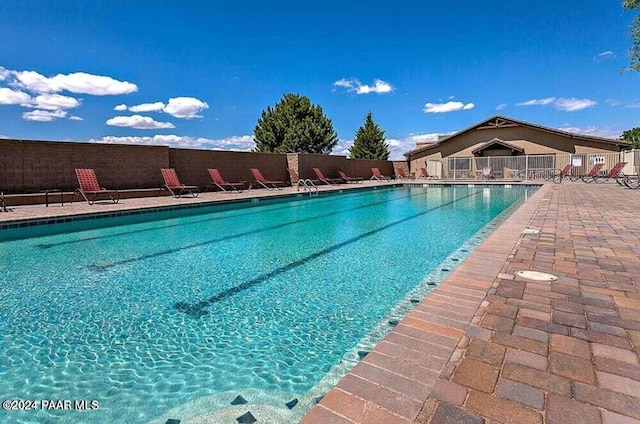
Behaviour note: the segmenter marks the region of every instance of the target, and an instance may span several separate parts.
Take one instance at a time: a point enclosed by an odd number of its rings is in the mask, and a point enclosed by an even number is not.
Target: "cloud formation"
[[[59,74],[52,77],[47,77],[35,71],[16,71],[0,67],[0,83],[6,87],[0,87],[0,105],[18,105],[23,107],[37,109],[22,114],[23,119],[32,121],[49,122],[59,119],[65,118],[73,120],[82,120],[81,116],[68,116],[66,110],[81,106],[81,99],[61,94],[63,92],[101,96],[108,95],[128,94],[138,90],[137,85],[124,81],[120,81],[110,77],[79,72],[68,74]]]
[[[120,111],[128,110],[135,113],[146,112],[163,112],[171,115],[177,118],[187,119],[198,118],[202,118],[202,116],[198,115],[201,111],[209,108],[209,105],[205,102],[193,97],[178,97],[169,99],[166,105],[163,102],[145,103],[129,107],[125,104],[117,105],[113,110]]]
[[[80,101],[75,98],[61,95],[57,94],[41,94],[32,99],[32,103],[28,107],[33,107],[38,109],[53,110],[61,110],[75,108],[80,106]]]
[[[618,139],[624,130],[609,128],[600,128],[595,126],[583,127],[568,126],[557,128],[560,130],[577,134],[607,138]]]
[[[372,93],[383,94],[389,93],[395,89],[391,84],[380,79],[374,79],[374,84],[371,86],[361,83],[358,79],[354,78],[349,79],[343,78],[333,83],[334,86],[346,88],[348,92],[354,92],[357,94],[368,94]]]
[[[25,105],[31,103],[31,97],[26,93],[19,90],[16,90],[4,87],[0,87],[0,105]]]
[[[153,118],[139,115],[133,115],[131,116],[117,116],[107,120],[106,124],[111,126],[124,127],[139,129],[159,129],[176,128],[171,122],[159,122],[154,120]]]
[[[137,91],[139,87],[129,82],[116,80],[110,77],[90,74],[82,72],[78,72],[69,74],[59,74],[53,77],[46,77],[34,71],[9,71],[11,76],[13,76],[15,85],[32,92],[39,93],[58,93],[63,91],[67,91],[76,94],[86,94],[99,96],[110,95],[129,94]]]
[[[515,104],[518,106],[546,106],[551,105],[557,109],[562,111],[571,112],[582,110],[597,105],[597,102],[589,99],[565,98],[547,97],[549,98],[537,99],[533,99]]]
[[[177,97],[170,99],[164,108],[164,112],[178,118],[184,118],[188,119],[197,118],[202,117],[198,115],[201,111],[209,108],[208,104],[196,98],[190,97]]]
[[[130,111],[135,113],[140,112],[153,112],[162,111],[164,108],[164,103],[160,102],[156,102],[154,103],[145,103],[138,105],[130,107],[129,108]]]
[[[496,110],[502,110],[506,109],[506,108],[508,104],[507,103],[503,103],[498,105],[497,105],[495,109]]]
[[[596,62],[605,62],[603,61],[614,59],[616,56],[612,51],[608,50],[602,52],[595,56],[594,55],[593,61]]]
[[[475,107],[474,103],[465,103],[458,101],[449,101],[445,103],[425,103],[423,111],[426,113],[445,113],[457,111],[462,110],[469,110]]]
[[[255,142],[252,135],[233,136],[221,139],[200,138],[174,135],[156,135],[143,137],[129,136],[107,136],[97,139],[91,139],[90,142],[114,144],[158,145],[174,147],[193,148],[216,150],[241,151],[251,151],[255,146]]]
[[[22,115],[23,119],[30,121],[46,122],[50,122],[58,119],[67,117],[67,112],[63,110],[55,110],[51,111],[41,110],[35,110],[28,112],[24,112]]]

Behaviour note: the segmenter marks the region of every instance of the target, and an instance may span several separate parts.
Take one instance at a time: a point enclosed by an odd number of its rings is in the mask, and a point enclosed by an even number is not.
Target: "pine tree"
[[[387,160],[390,154],[388,145],[385,141],[384,131],[373,120],[370,110],[365,119],[364,125],[359,128],[355,135],[354,144],[350,147],[349,151],[351,159],[378,159]]]
[[[286,153],[290,152],[322,154],[328,154],[339,141],[331,120],[325,116],[321,106],[312,104],[309,98],[296,94],[284,94],[282,99],[273,107],[269,106],[262,113],[254,130],[254,136],[256,144],[255,152]]]

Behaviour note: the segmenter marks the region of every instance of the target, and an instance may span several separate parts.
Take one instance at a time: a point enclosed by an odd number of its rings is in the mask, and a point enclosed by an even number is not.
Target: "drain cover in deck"
[[[515,272],[516,276],[527,279],[537,281],[546,281],[548,282],[555,281],[559,278],[554,275],[537,271],[525,270]]]

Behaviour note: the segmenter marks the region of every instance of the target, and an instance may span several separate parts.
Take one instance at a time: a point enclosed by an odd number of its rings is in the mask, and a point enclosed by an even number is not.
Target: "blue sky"
[[[640,124],[640,73],[620,72],[628,63],[629,27],[633,14],[622,11],[620,0],[407,2],[350,1],[292,2],[144,1],[2,0],[0,10],[0,136],[11,138],[171,145],[181,147],[251,150],[253,129],[262,110],[280,100],[285,92],[306,95],[331,118],[341,141],[333,154],[345,154],[368,110],[385,131],[395,159],[414,147],[416,141],[454,132],[496,114],[581,133],[611,137]]]

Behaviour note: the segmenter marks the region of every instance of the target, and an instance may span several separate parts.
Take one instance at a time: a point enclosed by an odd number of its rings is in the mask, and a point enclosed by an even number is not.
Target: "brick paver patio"
[[[303,423],[483,423],[640,423],[640,193],[611,184],[566,183],[561,185],[548,184],[541,188],[430,294],[303,419]],[[534,270],[557,275],[557,281],[549,282],[529,280],[514,275],[518,270]],[[536,233],[522,233],[525,228],[540,230]]]

